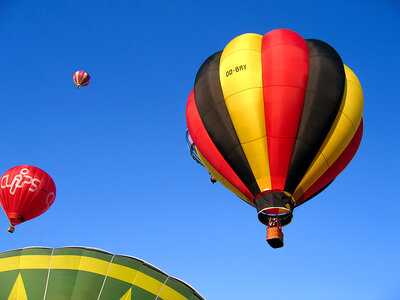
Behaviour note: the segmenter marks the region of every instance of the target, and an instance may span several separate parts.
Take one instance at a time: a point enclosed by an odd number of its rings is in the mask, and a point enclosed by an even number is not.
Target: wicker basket
[[[267,230],[267,241],[272,248],[278,248],[283,247],[283,233],[280,227],[276,226],[272,227],[268,227]]]

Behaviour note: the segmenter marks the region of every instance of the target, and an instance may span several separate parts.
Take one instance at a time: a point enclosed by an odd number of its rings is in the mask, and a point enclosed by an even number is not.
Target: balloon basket
[[[8,229],[8,232],[13,233],[15,230],[16,229],[12,226],[11,225]]]
[[[273,248],[279,248],[283,247],[284,243],[283,242],[283,234],[282,230],[280,226],[275,226],[271,227],[268,227],[267,230],[267,237],[266,239],[269,245]]]

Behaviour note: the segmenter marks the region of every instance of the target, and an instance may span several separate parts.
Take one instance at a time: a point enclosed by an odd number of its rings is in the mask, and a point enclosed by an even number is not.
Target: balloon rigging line
[[[169,275],[164,282],[160,290],[155,299],[156,300],[158,299],[161,292],[162,292],[163,288],[170,277]]]
[[[103,283],[100,290],[97,300],[99,300],[103,289],[108,275],[112,262],[115,256],[115,254],[114,254],[111,259],[109,263],[109,264],[106,274],[104,278]]]
[[[43,300],[45,300],[47,292],[48,285],[50,274],[51,268],[52,258],[54,250],[53,248],[50,256],[49,270],[48,271],[46,283],[44,295]]]

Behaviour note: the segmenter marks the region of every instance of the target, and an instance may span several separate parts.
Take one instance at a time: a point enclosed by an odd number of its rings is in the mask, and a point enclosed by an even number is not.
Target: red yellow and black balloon
[[[345,65],[337,52],[325,42],[314,39],[304,39],[292,30],[277,29],[263,35],[248,33],[234,38],[223,50],[212,55],[202,64],[196,76],[194,87],[187,100],[186,115],[188,129],[201,162],[218,181],[245,201],[257,209],[259,220],[267,226],[273,217],[283,226],[291,222],[293,209],[321,192],[346,167],[355,154],[360,144],[363,130],[363,94],[361,85],[355,74]]]

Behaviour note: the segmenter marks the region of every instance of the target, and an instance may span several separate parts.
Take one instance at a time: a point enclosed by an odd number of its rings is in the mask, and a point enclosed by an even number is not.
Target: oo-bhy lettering
[[[226,71],[226,77],[228,77],[234,73],[236,73],[241,71],[248,70],[246,69],[247,65],[245,63],[244,65],[240,65],[230,69]]]

